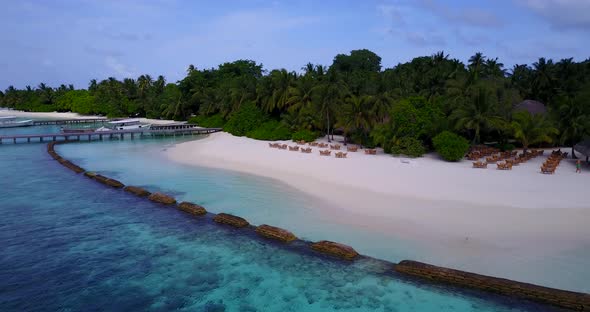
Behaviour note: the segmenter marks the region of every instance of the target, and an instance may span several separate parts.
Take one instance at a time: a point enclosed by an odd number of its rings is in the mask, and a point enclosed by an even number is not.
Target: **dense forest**
[[[341,133],[350,141],[366,146],[382,146],[388,153],[418,156],[431,149],[465,149],[470,144],[494,144],[503,149],[511,149],[516,144],[525,147],[543,144],[572,146],[590,134],[590,59],[581,62],[565,59],[555,62],[550,59],[541,58],[531,65],[516,65],[508,71],[497,58],[489,58],[480,53],[473,55],[466,64],[441,52],[431,56],[417,57],[410,62],[383,69],[380,56],[368,50],[356,50],[337,55],[330,66],[306,64],[300,73],[280,69],[268,71],[254,61],[240,60],[209,69],[198,69],[190,64],[185,78],[175,83],[167,83],[162,75],[155,80],[147,74],[137,78],[92,80],[86,89],[76,89],[71,85],[52,88],[42,83],[36,88],[28,87],[22,90],[11,87],[0,93],[0,106],[29,111],[71,111],[83,114],[100,114],[112,117],[135,116],[193,121],[203,126],[220,127],[233,134],[268,140],[289,139],[310,140],[320,135]],[[547,113],[535,114],[513,109],[525,98],[545,103]],[[452,160],[460,157],[450,156],[445,158]]]

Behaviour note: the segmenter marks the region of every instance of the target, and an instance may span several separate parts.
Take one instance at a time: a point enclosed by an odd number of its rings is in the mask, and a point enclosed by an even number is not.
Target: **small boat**
[[[0,119],[0,128],[10,128],[17,127],[32,126],[33,124],[33,120],[19,120],[15,119],[18,117],[14,116],[1,116]]]
[[[142,129],[149,130],[152,124],[144,124],[140,122],[140,119],[123,119],[121,120],[113,121],[106,123],[109,125],[96,129],[97,132],[117,131],[124,130],[137,130]]]

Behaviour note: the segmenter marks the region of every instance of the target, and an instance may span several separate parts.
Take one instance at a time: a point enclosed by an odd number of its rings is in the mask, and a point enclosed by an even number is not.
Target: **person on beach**
[[[577,160],[576,165],[576,173],[581,173],[581,161],[579,160]]]

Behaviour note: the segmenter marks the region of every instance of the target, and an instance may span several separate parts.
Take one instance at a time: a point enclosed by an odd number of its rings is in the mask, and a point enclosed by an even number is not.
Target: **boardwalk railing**
[[[105,122],[110,121],[109,119],[105,118],[94,118],[90,119],[67,119],[45,120],[39,120],[33,121],[33,126],[50,125],[58,125],[73,124],[94,123]]]
[[[221,128],[192,128],[180,129],[160,129],[156,130],[152,129],[147,130],[145,129],[121,130],[90,132],[79,132],[43,134],[27,134],[4,136],[0,136],[0,144],[3,144],[5,140],[13,143],[25,143],[51,141],[86,140],[90,141],[94,140],[113,139],[123,139],[128,135],[131,139],[140,138],[166,136],[179,136],[192,135],[207,134],[221,131]]]
[[[167,124],[152,124],[150,127],[151,130],[170,130],[175,129],[173,130],[180,129],[187,129],[198,128],[198,125],[194,124],[182,123],[169,123]]]

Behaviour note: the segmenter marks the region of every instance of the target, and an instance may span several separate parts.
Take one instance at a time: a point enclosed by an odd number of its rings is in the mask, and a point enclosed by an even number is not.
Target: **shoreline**
[[[520,299],[530,300],[549,305],[571,309],[581,309],[590,304],[590,295],[586,293],[569,291],[551,287],[547,287],[506,279],[446,268],[410,260],[404,260],[398,263],[359,254],[352,247],[324,240],[316,242],[305,240],[296,236],[288,230],[266,225],[252,225],[246,220],[240,217],[223,213],[217,213],[211,220],[216,223],[234,227],[239,230],[249,230],[250,236],[254,233],[258,234],[258,239],[274,240],[281,242],[281,246],[304,253],[313,253],[311,250],[326,257],[337,258],[347,261],[368,261],[383,274],[401,274],[403,279],[414,278],[419,279],[424,283],[441,283],[464,289],[469,289],[499,294]],[[211,213],[201,206],[190,202],[178,203],[175,198],[163,193],[151,193],[144,189],[132,186],[127,186],[119,181],[83,169],[63,158],[55,152],[54,146],[59,143],[54,142],[47,144],[47,152],[62,165],[78,174],[83,173],[87,177],[108,186],[124,190],[139,197],[146,197],[151,201],[166,206],[174,205],[179,209],[198,218],[211,218]]]
[[[496,276],[514,278],[533,283],[536,272],[523,272],[521,277],[506,276],[506,269],[514,267],[531,270],[528,266],[547,256],[558,258],[562,254],[590,245],[590,230],[584,222],[590,218],[590,207],[572,197],[583,189],[582,175],[567,174],[567,166],[574,164],[564,163],[553,176],[542,175],[536,169],[546,156],[537,158],[508,172],[493,169],[481,170],[470,168],[471,162],[447,163],[430,156],[409,160],[409,164],[401,163],[401,159],[383,154],[375,156],[351,153],[348,159],[318,156],[316,147],[311,154],[270,149],[267,142],[232,136],[226,133],[215,133],[204,139],[182,143],[167,149],[164,154],[168,159],[183,164],[229,170],[275,179],[327,203],[322,213],[327,220],[386,237],[405,240],[411,244],[423,244],[437,259],[423,259],[439,265]],[[538,270],[549,270],[556,260],[547,260]],[[362,246],[354,245],[360,252],[367,254]],[[433,185],[439,185],[439,190],[432,190]],[[554,194],[547,194],[547,189],[553,190]]]
[[[27,112],[16,110],[8,110],[0,108],[0,116],[15,116],[21,118],[49,119],[94,119],[101,118],[108,119],[104,116],[92,115],[81,115],[77,113],[69,112]],[[178,121],[170,120],[152,119],[140,117],[140,121],[144,123],[159,124],[165,124],[174,123]]]

